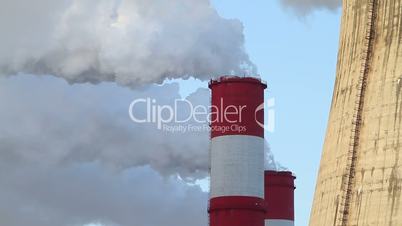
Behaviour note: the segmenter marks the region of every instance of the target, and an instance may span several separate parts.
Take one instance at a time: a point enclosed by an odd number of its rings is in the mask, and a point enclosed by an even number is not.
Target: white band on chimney
[[[294,226],[294,221],[287,220],[273,219],[269,219],[271,220],[266,220],[265,222],[265,226]]]
[[[256,136],[240,135],[231,135],[227,136],[221,136],[213,138],[211,145],[211,165],[214,166],[211,170],[211,198],[227,196],[244,196],[264,198],[264,139]]]

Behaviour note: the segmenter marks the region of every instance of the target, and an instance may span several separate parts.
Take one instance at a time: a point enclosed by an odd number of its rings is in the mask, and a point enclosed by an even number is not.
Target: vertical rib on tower
[[[360,132],[362,124],[362,116],[364,107],[366,90],[367,83],[370,70],[370,65],[374,44],[376,9],[376,0],[368,0],[367,9],[367,20],[364,44],[361,54],[361,66],[360,75],[358,79],[356,99],[352,122],[351,136],[349,149],[345,172],[343,175],[342,182],[343,190],[340,197],[338,217],[336,220],[338,226],[347,226],[351,203],[351,199],[356,171],[356,164],[360,138]]]

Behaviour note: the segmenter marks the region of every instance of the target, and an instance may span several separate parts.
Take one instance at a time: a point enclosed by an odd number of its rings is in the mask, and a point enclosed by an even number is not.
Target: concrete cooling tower
[[[310,226],[340,226],[355,225],[402,226],[402,201],[401,197],[402,173],[402,0],[344,0],[343,5],[343,10],[336,80],[327,130],[318,177],[310,221]]]

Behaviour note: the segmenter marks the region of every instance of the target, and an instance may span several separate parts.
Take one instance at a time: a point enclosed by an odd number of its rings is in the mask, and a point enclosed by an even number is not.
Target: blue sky
[[[244,24],[246,41],[246,48],[252,60],[258,67],[261,77],[268,82],[268,89],[266,93],[266,98],[275,98],[275,132],[265,134],[277,161],[295,173],[297,177],[295,199],[296,225],[308,225],[309,216],[314,193],[315,185],[331,100],[335,76],[340,22],[340,10],[336,12],[325,10],[317,11],[304,18],[297,17],[290,11],[284,8],[276,1],[257,1],[252,4],[248,1],[242,0],[214,0],[213,5],[224,18],[237,18]],[[205,83],[192,80],[181,83],[182,94],[185,95],[200,86],[206,87]]]

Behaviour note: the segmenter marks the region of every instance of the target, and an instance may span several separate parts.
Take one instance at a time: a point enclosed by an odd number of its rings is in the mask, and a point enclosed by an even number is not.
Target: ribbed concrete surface
[[[374,46],[369,65],[370,69],[368,75],[367,89],[363,97],[364,103],[362,111],[362,124],[360,129],[355,171],[355,175],[349,201],[350,206],[347,221],[344,225],[362,225],[397,226],[402,225],[401,193],[402,179],[401,163],[402,151],[402,91],[402,0],[378,0],[376,10]],[[342,175],[347,173],[348,154],[352,132],[352,124],[357,98],[359,78],[362,66],[361,54],[365,47],[365,37],[368,19],[368,0],[348,0],[343,2],[343,11],[336,81],[326,137],[324,145],[310,221],[310,226],[323,226],[342,225],[338,219],[345,188],[342,184]]]

